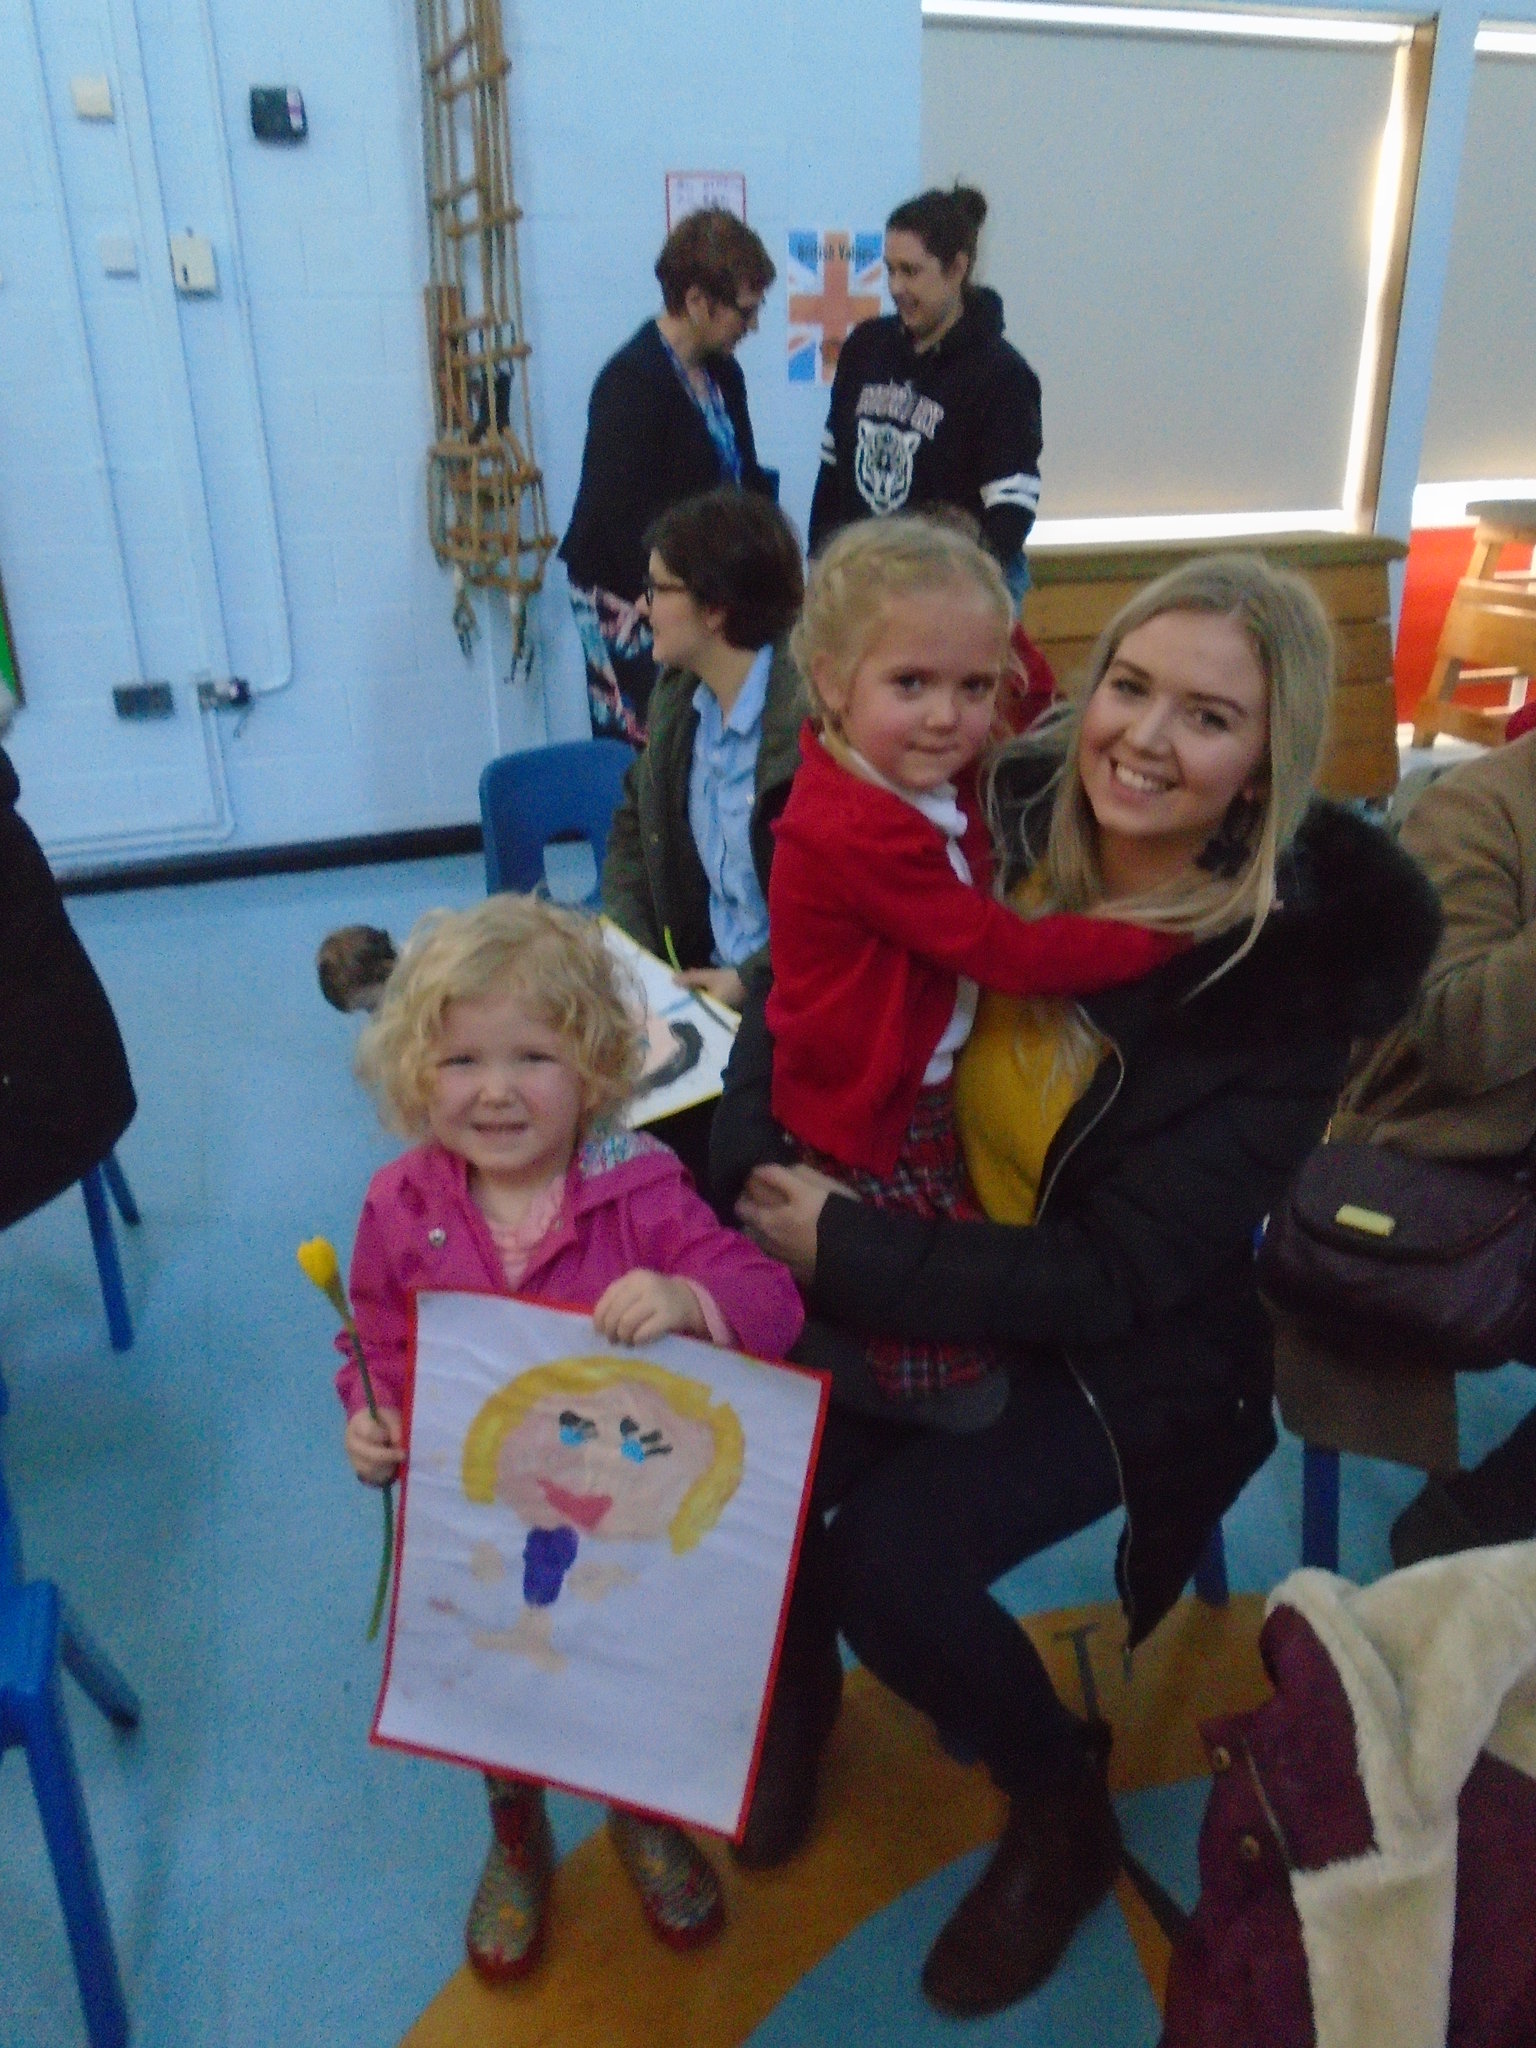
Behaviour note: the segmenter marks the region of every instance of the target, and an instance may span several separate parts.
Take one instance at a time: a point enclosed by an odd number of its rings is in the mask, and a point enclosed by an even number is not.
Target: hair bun
[[[974,231],[978,231],[984,223],[988,212],[988,203],[984,194],[978,189],[966,186],[956,182],[948,195],[951,200],[962,212],[971,224]]]

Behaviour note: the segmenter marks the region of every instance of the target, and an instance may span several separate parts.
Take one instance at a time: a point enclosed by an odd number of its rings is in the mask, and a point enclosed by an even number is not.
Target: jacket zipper
[[[1071,1375],[1103,1431],[1112,1453],[1126,1526],[1123,1596],[1127,1607],[1131,1634],[1135,1629],[1135,1606],[1130,1580],[1130,1564],[1134,1533],[1123,1464],[1118,1445],[1097,1397],[1082,1375],[1070,1353],[1063,1348],[1063,1357]],[[1118,1066],[1114,1086],[1096,1114],[1076,1135],[1057,1160],[1036,1206],[1035,1221],[1039,1221],[1064,1166],[1088,1136],[1097,1128],[1117,1100],[1125,1075],[1124,1056],[1116,1041],[1103,1034]]]

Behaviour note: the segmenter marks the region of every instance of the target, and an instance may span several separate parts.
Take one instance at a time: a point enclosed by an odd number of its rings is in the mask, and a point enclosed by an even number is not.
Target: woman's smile
[[[1172,786],[1172,778],[1154,775],[1137,769],[1122,761],[1113,760],[1111,764],[1113,773],[1120,786],[1138,794],[1151,795],[1161,794]]]

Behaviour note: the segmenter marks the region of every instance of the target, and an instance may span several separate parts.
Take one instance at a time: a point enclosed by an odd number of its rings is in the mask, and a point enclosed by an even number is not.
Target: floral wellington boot
[[[528,1974],[537,1963],[541,1950],[555,1854],[541,1786],[486,1776],[493,1836],[466,1925],[466,1950],[471,1967],[481,1979],[492,1984],[509,1982]]]
[[[669,1823],[647,1820],[611,1807],[608,1812],[608,1831],[624,1868],[637,1890],[645,1916],[657,1938],[679,1951],[699,1947],[712,1940],[723,1926],[723,1903],[718,1880],[710,1863],[681,1829]]]

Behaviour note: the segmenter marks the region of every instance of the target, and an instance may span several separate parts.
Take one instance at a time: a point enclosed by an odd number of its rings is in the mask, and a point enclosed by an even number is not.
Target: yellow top
[[[956,1121],[965,1161],[976,1196],[989,1219],[1010,1224],[1030,1224],[1034,1219],[1045,1159],[1054,1136],[1094,1075],[1105,1049],[1101,1043],[1086,1064],[1073,1066],[1060,1022],[1069,1012],[1055,1001],[1032,1002],[983,991],[973,1031],[956,1064],[954,1082]],[[1029,899],[1028,883],[1013,897],[1016,908]]]

